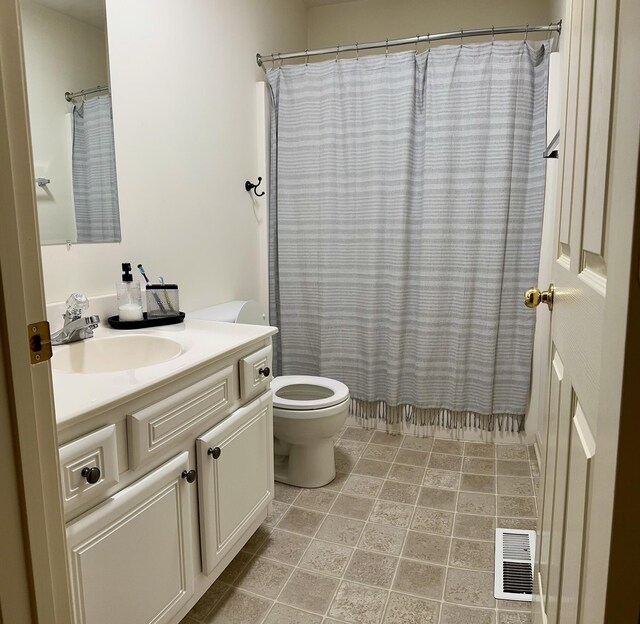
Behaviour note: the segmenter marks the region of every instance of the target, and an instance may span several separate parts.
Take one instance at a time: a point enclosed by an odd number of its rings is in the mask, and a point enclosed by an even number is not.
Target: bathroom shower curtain
[[[397,430],[404,421],[417,425],[416,433],[426,433],[428,425],[522,429],[528,400],[535,314],[522,305],[522,291],[536,282],[542,224],[548,44],[535,47],[522,41],[434,48],[421,54],[411,52],[280,67],[267,71],[273,95],[270,216],[270,321],[281,328],[274,347],[277,373],[321,375],[336,378],[350,387],[353,412],[371,427],[383,418],[389,430]]]
[[[117,242],[121,241],[116,172],[111,102],[111,96],[99,96],[74,107],[73,118],[72,177],[77,236],[77,243],[97,242]]]

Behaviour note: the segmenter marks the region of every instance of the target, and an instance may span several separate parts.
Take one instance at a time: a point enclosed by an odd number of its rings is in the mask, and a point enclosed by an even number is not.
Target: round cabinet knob
[[[265,368],[260,368],[258,372],[259,375],[263,375],[265,378],[269,376],[271,371],[269,367],[263,367]]]
[[[100,478],[101,474],[100,469],[94,466],[95,467],[87,467],[83,468],[81,472],[81,476],[84,477],[89,484],[94,484],[98,482]]]
[[[197,470],[193,469],[188,471],[184,470],[181,475],[181,477],[187,481],[188,483],[192,483],[195,481],[196,477],[196,471]]]
[[[211,455],[214,459],[218,459],[219,458],[221,454],[221,450],[218,446],[214,448],[209,448],[208,450],[208,454]]]

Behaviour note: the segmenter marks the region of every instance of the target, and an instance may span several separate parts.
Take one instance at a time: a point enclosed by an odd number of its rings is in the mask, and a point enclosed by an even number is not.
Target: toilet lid
[[[323,377],[298,375],[282,376],[274,378],[271,383],[271,388],[273,392],[273,406],[280,409],[309,410],[327,408],[338,404],[349,398],[349,388],[341,382],[333,379]]]

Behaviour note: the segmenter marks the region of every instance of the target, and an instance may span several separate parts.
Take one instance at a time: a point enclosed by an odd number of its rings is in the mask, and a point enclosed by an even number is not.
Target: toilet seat
[[[295,375],[285,375],[274,378],[271,383],[271,388],[273,392],[273,407],[282,410],[319,410],[337,405],[349,399],[349,388],[341,382],[333,379],[317,376]]]

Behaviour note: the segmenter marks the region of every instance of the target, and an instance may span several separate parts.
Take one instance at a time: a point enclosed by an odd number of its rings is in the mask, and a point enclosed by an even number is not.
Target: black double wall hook
[[[258,193],[256,190],[260,185],[262,181],[262,177],[258,177],[258,181],[257,184],[253,184],[248,179],[245,183],[245,190],[250,193],[252,189],[254,193],[257,197],[265,196],[265,192]]]

